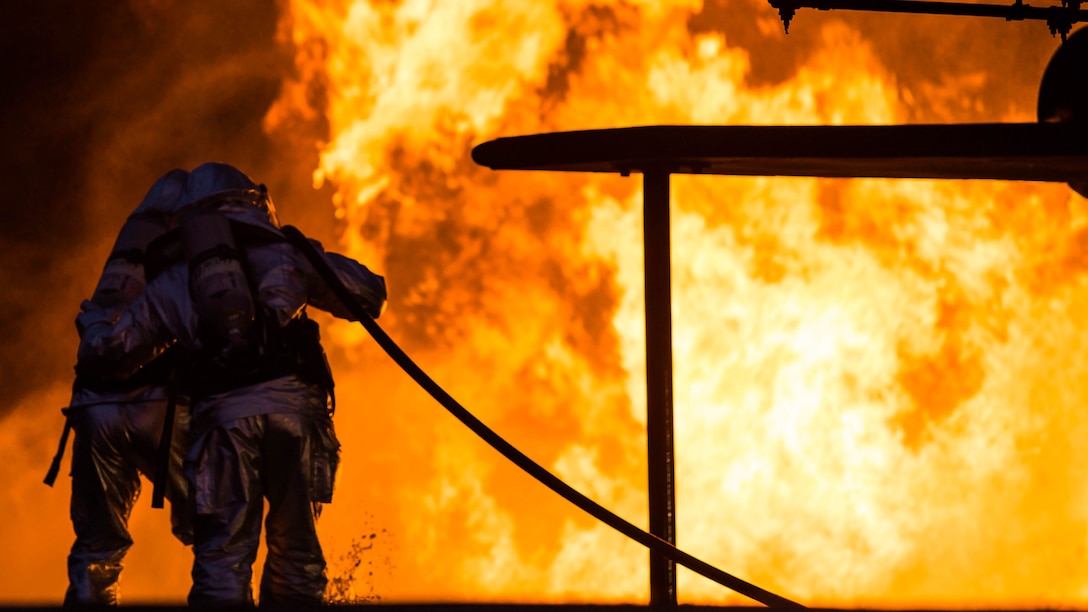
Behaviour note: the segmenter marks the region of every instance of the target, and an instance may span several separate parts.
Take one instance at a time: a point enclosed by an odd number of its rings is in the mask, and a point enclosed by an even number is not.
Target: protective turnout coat
[[[156,475],[160,442],[167,412],[168,394],[167,386],[171,365],[168,356],[141,370],[140,375],[118,382],[121,372],[111,372],[102,377],[82,376],[75,381],[66,424],[75,432],[72,456],[70,514],[76,537],[68,557],[68,586],[64,599],[66,605],[119,604],[119,582],[125,556],[133,542],[127,522],[141,489],[141,473],[150,480]],[[145,286],[144,254],[147,245],[167,231],[172,213],[186,184],[188,172],[175,169],[158,179],[121,229],[90,302],[96,308],[118,312],[137,298]],[[192,543],[192,527],[189,518],[186,482],[182,475],[182,458],[188,449],[187,412],[183,407],[176,411],[164,485],[166,498],[170,499],[172,530],[186,544]],[[59,454],[46,482],[51,484],[60,460]]]
[[[267,538],[269,551],[261,586],[261,603],[311,603],[319,601],[326,583],[325,564],[313,525],[320,502],[330,501],[339,445],[334,435],[324,386],[311,375],[270,368],[271,378],[260,376],[239,379],[240,386],[196,380],[192,401],[192,426],[195,442],[186,459],[186,473],[195,498],[195,556],[190,604],[252,602],[249,584],[261,529],[262,497],[268,499]],[[98,374],[130,375],[175,343],[189,349],[198,361],[213,358],[203,352],[200,319],[190,293],[190,268],[180,261],[160,273],[130,307],[119,315],[86,302],[79,323],[84,330],[79,352],[81,367]],[[238,236],[257,228],[256,238],[238,239],[262,331],[269,337],[301,319],[308,304],[347,320],[352,318],[299,251],[281,239],[282,235],[257,206],[227,204],[217,209],[235,224]],[[386,296],[384,279],[352,259],[324,251],[314,243],[354,296],[374,316],[381,314]]]

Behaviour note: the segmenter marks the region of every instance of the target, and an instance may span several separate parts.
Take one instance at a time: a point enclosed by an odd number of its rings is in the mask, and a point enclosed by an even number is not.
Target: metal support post
[[[650,533],[672,544],[676,544],[675,523],[672,363],[670,216],[670,173],[662,170],[645,170],[644,175],[644,215],[647,411],[647,434],[649,525]],[[677,606],[676,564],[663,556],[650,552],[650,606]]]

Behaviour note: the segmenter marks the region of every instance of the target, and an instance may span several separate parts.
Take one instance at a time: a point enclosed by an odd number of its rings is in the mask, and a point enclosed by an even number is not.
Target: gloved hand
[[[98,325],[112,325],[116,323],[124,309],[124,306],[106,307],[101,306],[90,300],[84,300],[80,305],[81,312],[76,318],[76,324],[77,330],[81,338],[84,336],[86,331],[93,326]]]

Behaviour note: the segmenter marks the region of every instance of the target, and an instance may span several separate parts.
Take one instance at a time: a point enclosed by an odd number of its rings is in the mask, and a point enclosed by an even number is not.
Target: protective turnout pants
[[[321,502],[330,502],[339,446],[329,417],[308,412],[259,414],[231,420],[211,427],[197,439],[185,465],[196,507],[193,582],[188,601],[190,605],[252,605],[252,568],[259,546],[264,499],[268,500],[266,527],[267,556],[260,587],[260,605],[319,605],[327,583],[325,561],[315,528]]]
[[[141,490],[140,474],[153,480],[166,410],[166,399],[128,403],[105,403],[71,408],[69,417],[74,432],[70,513],[76,537],[68,558],[69,583],[64,602],[66,606],[96,604],[118,605],[119,601],[119,580],[125,555],[132,544],[127,521]],[[188,412],[180,405],[176,411],[166,493],[170,502],[173,533],[185,544],[192,543],[192,527],[188,517],[187,485],[182,473],[182,459],[187,449]]]

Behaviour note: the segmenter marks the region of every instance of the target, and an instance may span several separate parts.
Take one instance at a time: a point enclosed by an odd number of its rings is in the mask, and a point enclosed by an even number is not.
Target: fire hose
[[[652,551],[717,583],[770,607],[804,608],[804,606],[733,576],[679,549],[672,544],[637,527],[579,492],[527,456],[487,426],[461,405],[419,367],[385,332],[351,294],[323,257],[300,231],[292,226],[284,226],[282,230],[288,241],[302,252],[335,295],[398,366],[449,412],[494,449],[521,469],[583,511]]]

